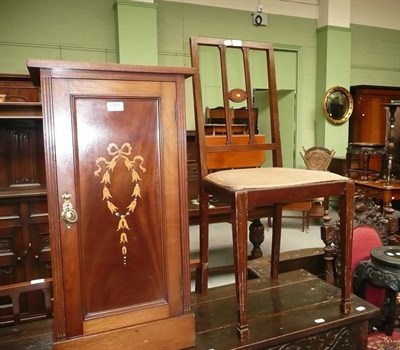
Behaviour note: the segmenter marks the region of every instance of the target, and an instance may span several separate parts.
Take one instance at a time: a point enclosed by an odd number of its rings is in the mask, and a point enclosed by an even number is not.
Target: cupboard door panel
[[[22,235],[22,226],[13,226],[1,225],[0,228],[0,285],[6,285],[24,281],[26,277],[23,264]]]
[[[32,266],[32,275],[31,279],[35,279],[48,278],[52,277],[51,271],[50,238],[48,224],[46,221],[46,223],[34,224],[30,225],[31,239],[31,256],[30,263]]]
[[[80,191],[78,202],[81,229],[78,235],[82,251],[81,266],[84,295],[85,317],[95,313],[125,307],[149,303],[153,305],[166,303],[165,278],[161,261],[164,253],[162,247],[162,220],[149,220],[147,213],[151,213],[156,218],[162,218],[161,202],[159,144],[157,137],[157,129],[159,122],[158,99],[129,99],[123,98],[116,100],[90,98],[76,99],[76,131],[78,143],[78,154],[76,166],[79,171],[78,179]],[[121,103],[122,111],[107,112],[107,105]],[[104,135],[100,138],[91,139],[85,135],[91,127],[95,135]],[[121,130],[112,134],[110,130]]]
[[[368,98],[364,98],[364,102],[362,106],[363,123],[360,124],[361,128],[361,133],[364,137],[363,142],[376,143],[385,143],[386,133],[386,123],[385,112],[382,104],[385,103],[385,99],[380,96],[369,96]]]

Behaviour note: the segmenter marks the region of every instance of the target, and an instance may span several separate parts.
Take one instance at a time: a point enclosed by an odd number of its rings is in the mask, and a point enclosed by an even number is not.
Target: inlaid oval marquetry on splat
[[[230,90],[228,94],[231,101],[236,102],[236,103],[245,101],[247,98],[247,94],[245,90],[239,88],[235,88],[235,89]]]

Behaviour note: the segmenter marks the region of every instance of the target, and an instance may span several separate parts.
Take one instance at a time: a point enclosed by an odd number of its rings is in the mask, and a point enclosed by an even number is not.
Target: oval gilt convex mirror
[[[340,86],[336,86],[329,89],[326,93],[324,97],[323,104],[323,109],[326,117],[329,122],[336,124],[341,124],[347,121],[351,115],[353,110],[353,101],[352,97],[350,93],[346,88]]]

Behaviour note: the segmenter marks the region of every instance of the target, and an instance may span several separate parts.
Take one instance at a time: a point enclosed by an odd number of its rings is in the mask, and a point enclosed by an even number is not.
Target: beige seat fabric
[[[208,174],[204,179],[215,184],[237,190],[245,189],[270,188],[281,188],[306,185],[316,183],[337,181],[342,182],[347,180],[347,178],[336,174],[324,171],[288,168],[251,168],[247,169],[235,169],[219,171],[217,172]]]

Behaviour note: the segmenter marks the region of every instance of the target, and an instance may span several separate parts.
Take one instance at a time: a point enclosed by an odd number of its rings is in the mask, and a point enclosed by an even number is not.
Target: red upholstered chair
[[[387,331],[385,319],[385,290],[366,283],[365,288],[359,285],[356,275],[353,286],[354,289],[354,293],[370,303],[382,309],[382,316],[378,319],[372,320],[370,329],[370,333],[368,337],[368,349],[400,349],[400,333],[396,331],[388,333]],[[374,227],[367,225],[360,225],[353,230],[353,244],[352,255],[351,272],[354,273],[359,263],[370,259],[370,251],[375,248],[380,247],[382,243],[380,236]],[[378,331],[372,329],[375,327]]]
[[[375,248],[382,246],[382,242],[378,233],[374,227],[367,225],[361,225],[353,229],[353,234],[351,270],[353,276],[356,268],[361,261],[368,260],[370,259],[370,251]],[[385,293],[384,289],[376,287],[370,284],[367,284],[365,290],[365,294],[361,296],[370,303],[380,308],[383,306]],[[361,294],[357,289],[356,282],[353,286],[355,294]]]

